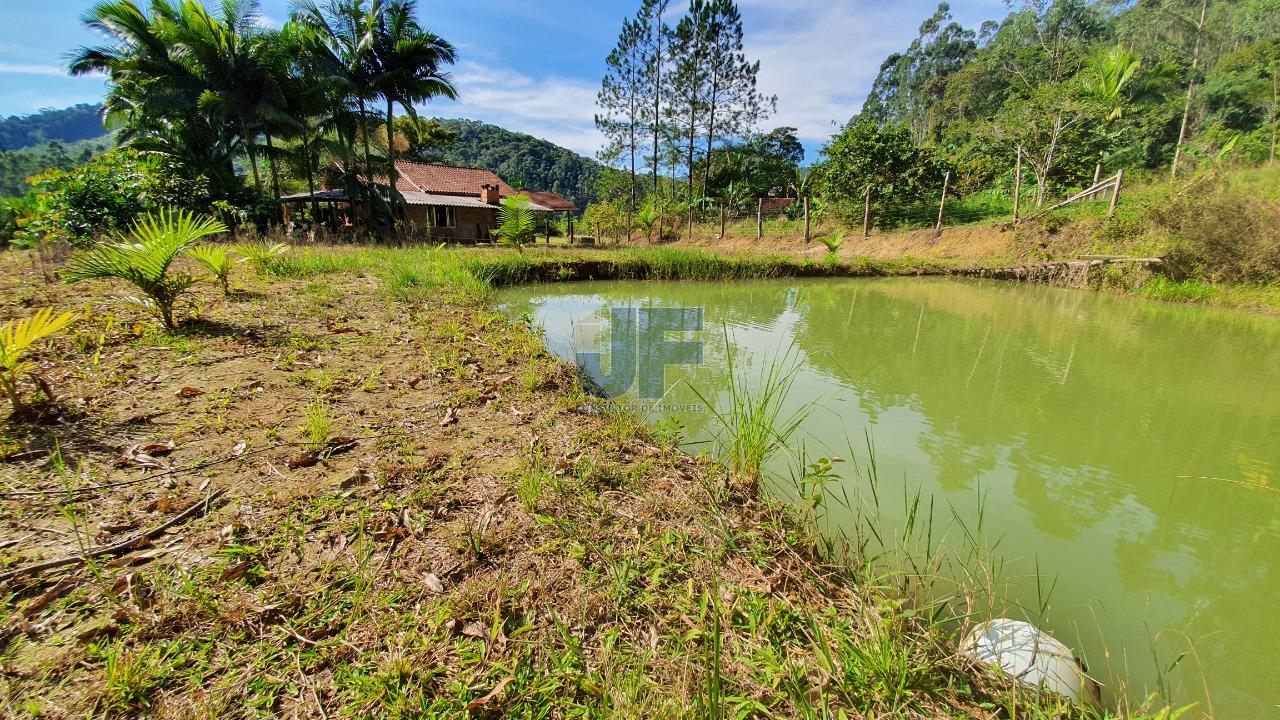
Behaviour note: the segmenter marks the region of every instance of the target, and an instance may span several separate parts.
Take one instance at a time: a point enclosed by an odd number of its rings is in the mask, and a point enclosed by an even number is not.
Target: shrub
[[[7,248],[11,243],[17,231],[18,227],[17,223],[18,215],[10,200],[0,200],[0,249]]]
[[[211,245],[193,247],[188,253],[190,257],[212,273],[216,281],[220,284],[224,297],[230,297],[230,274],[235,265],[247,260],[247,258],[233,258],[225,248]]]
[[[1280,279],[1280,203],[1228,190],[1221,190],[1209,180],[1191,185],[1165,203],[1151,210],[1151,218],[1155,225],[1169,234],[1175,243],[1171,259],[1178,272],[1225,282],[1264,282]]]
[[[170,272],[172,263],[193,248],[201,238],[228,231],[220,221],[204,218],[182,211],[166,210],[140,218],[131,229],[131,238],[119,236],[117,242],[100,245],[73,258],[63,276],[66,281],[72,283],[90,279],[115,278],[130,282],[146,296],[135,301],[155,312],[168,330],[176,329],[172,311],[178,298],[197,282],[197,278],[186,272]]]
[[[516,195],[503,198],[501,208],[498,214],[498,227],[494,233],[505,243],[513,245],[522,253],[523,246],[533,241],[536,230],[536,222],[530,199],[527,195]]]
[[[829,254],[834,256],[843,245],[845,241],[845,231],[836,231],[828,235],[818,236],[817,240],[827,248]]]
[[[64,241],[80,246],[89,246],[97,238],[113,234],[128,227],[144,214],[167,208],[207,208],[213,204],[213,193],[206,177],[180,171],[170,163],[160,158],[117,148],[100,156],[84,166],[70,171],[50,170],[29,179],[35,190],[35,201],[21,222],[14,243],[21,247],[33,247],[44,241]]]
[[[917,148],[908,129],[897,125],[880,126],[867,120],[848,124],[822,151],[823,159],[816,170],[815,182],[818,194],[837,217],[850,223],[860,223],[863,218],[865,191],[869,184],[873,188],[873,217],[880,218],[900,212],[904,206],[939,191],[947,167],[930,149]]]

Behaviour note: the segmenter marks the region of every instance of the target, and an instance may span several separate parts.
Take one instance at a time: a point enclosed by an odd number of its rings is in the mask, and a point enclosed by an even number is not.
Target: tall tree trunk
[[[272,135],[268,132],[265,134],[268,150],[268,158],[272,181],[272,186],[275,202],[276,200],[277,220],[283,223],[283,209],[280,203],[281,194],[278,170],[277,164],[274,158],[274,147]]]
[[[639,114],[636,105],[636,88],[633,81],[631,91],[631,106],[629,129],[630,159],[630,196],[627,211],[627,241],[631,242],[632,225],[637,199],[637,184],[636,161],[637,149],[636,124]]]
[[[1055,158],[1056,149],[1062,130],[1062,116],[1059,112],[1055,117],[1054,128],[1046,154],[1041,173],[1038,178],[1038,185],[1036,199],[1037,209],[1042,206],[1047,188],[1047,180]]]
[[[663,31],[662,18],[665,2],[658,6],[655,31],[656,51],[654,57],[655,68],[654,81],[653,134],[654,161],[652,178],[654,191],[659,192],[658,180],[659,168],[661,161],[660,133],[661,125],[661,87],[663,51]]]
[[[1195,75],[1199,67],[1203,31],[1205,24],[1208,4],[1208,0],[1202,0],[1202,7],[1196,30],[1192,67],[1192,76],[1189,82],[1180,124],[1180,128],[1172,164],[1171,175],[1173,179],[1177,177],[1181,156],[1182,147],[1185,141],[1188,127],[1191,107],[1194,95],[1196,80]]]
[[[713,68],[710,95],[709,93],[707,136],[707,148],[704,160],[704,169],[702,185],[704,197],[707,193],[709,181],[709,174],[712,162],[715,127],[715,117],[718,100],[719,80],[719,72]]]
[[[696,109],[697,101],[695,93],[690,99],[690,108],[687,150],[687,191],[689,236],[692,237],[693,233],[695,218],[694,187],[694,178],[695,174],[694,165],[694,147],[696,135]]]
[[[1269,164],[1275,164],[1277,157],[1277,131],[1280,124],[1280,61],[1272,65],[1273,94],[1270,157]]]
[[[308,191],[311,198],[312,216],[312,226],[319,220],[319,207],[318,202],[315,198],[316,191],[314,173],[310,148],[310,128],[308,123],[304,120],[302,137],[303,155]]]
[[[397,173],[395,163],[394,102],[389,96],[387,102],[387,116],[386,120],[388,164],[388,182],[393,211],[393,216],[400,220],[400,209],[399,204],[395,202],[396,192]]]
[[[250,158],[251,170],[254,181],[255,189],[259,194],[262,192],[261,182],[257,162],[256,144],[255,139],[250,137],[248,132],[247,125],[242,118],[241,125],[241,130],[247,152]]]
[[[359,103],[360,132],[364,154],[364,170],[363,174],[366,180],[372,188],[365,204],[365,210],[366,230],[371,231],[373,226],[374,196],[376,192],[376,183],[371,174],[373,168],[369,137],[366,104],[364,98],[360,98]]]

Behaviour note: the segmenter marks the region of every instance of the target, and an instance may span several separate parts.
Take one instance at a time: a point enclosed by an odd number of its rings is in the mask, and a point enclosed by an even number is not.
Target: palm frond
[[[199,217],[185,211],[165,210],[139,218],[129,232],[130,237],[119,236],[116,242],[100,244],[74,257],[62,274],[65,281],[71,283],[92,279],[120,279],[132,284],[153,301],[166,326],[173,327],[171,312],[174,301],[198,280],[186,272],[169,272],[172,263],[193,248],[202,238],[229,231],[224,224],[214,219]]]
[[[518,249],[532,240],[536,229],[536,217],[530,199],[527,195],[516,195],[503,198],[501,207],[498,213],[498,226],[494,233],[505,243],[515,245]]]
[[[7,372],[22,371],[21,359],[25,352],[35,343],[62,330],[80,317],[76,313],[65,312],[55,316],[53,307],[47,307],[38,311],[31,317],[5,323],[0,329],[0,368]]]

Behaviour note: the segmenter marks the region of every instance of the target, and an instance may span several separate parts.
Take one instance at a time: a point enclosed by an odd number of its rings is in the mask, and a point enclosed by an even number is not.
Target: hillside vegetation
[[[101,118],[99,105],[85,103],[62,109],[47,109],[23,116],[11,116],[0,119],[0,150],[12,151],[44,144],[50,141],[70,143],[102,137],[107,134]]]
[[[80,167],[91,161],[94,157],[111,148],[114,144],[109,136],[68,142],[60,140],[53,140],[37,145],[11,151],[0,151],[0,197],[9,197],[25,195],[32,188],[27,179],[51,169],[65,171]]]
[[[572,200],[582,208],[596,199],[600,167],[597,162],[545,140],[478,121],[451,119],[441,119],[438,123],[454,135],[451,143],[429,151],[425,158],[448,164],[490,169],[515,187],[554,191]]]

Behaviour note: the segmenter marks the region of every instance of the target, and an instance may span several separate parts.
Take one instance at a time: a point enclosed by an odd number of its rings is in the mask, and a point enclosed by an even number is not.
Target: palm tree
[[[502,242],[514,245],[522,254],[524,245],[533,241],[536,233],[536,217],[529,196],[520,194],[503,198],[501,207],[498,213],[498,226],[494,232]]]
[[[71,74],[105,73],[112,85],[104,102],[104,113],[108,126],[121,131],[117,138],[121,145],[170,157],[180,164],[208,175],[226,192],[236,185],[233,160],[243,146],[242,140],[198,110],[197,102],[205,87],[192,70],[192,63],[173,38],[185,21],[183,9],[165,0],[154,0],[148,15],[132,0],[114,0],[97,5],[83,17],[83,23],[111,39],[107,44],[80,48],[69,55]]]
[[[113,243],[101,244],[73,258],[62,275],[69,284],[91,279],[115,278],[131,283],[145,296],[136,301],[156,313],[167,330],[177,329],[172,310],[177,301],[199,279],[184,271],[170,272],[173,263],[197,245],[202,238],[228,232],[227,227],[220,222],[179,211],[164,211],[137,220],[127,237],[122,235]]]
[[[1108,50],[1096,52],[1089,56],[1082,74],[1082,82],[1086,93],[1103,104],[1107,112],[1106,119],[1108,123],[1123,117],[1128,96],[1128,89],[1142,68],[1142,62],[1137,55],[1121,47],[1117,46]]]
[[[371,55],[374,69],[370,86],[386,102],[387,169],[388,184],[393,198],[396,193],[394,106],[398,102],[415,119],[414,105],[438,97],[456,99],[457,93],[448,74],[442,71],[442,66],[455,63],[458,56],[452,44],[420,26],[415,19],[416,0],[391,0],[380,15]]]
[[[382,13],[382,0],[328,0],[322,4],[316,0],[302,0],[295,5],[292,21],[298,28],[305,52],[303,63],[328,79],[331,109],[327,123],[343,145],[343,182],[349,198],[364,197],[367,201],[366,220],[371,220],[375,193],[369,191],[368,183],[371,155],[368,133],[367,102],[370,98],[372,54],[378,15]],[[365,172],[361,173],[355,150],[356,137],[362,138]]]

